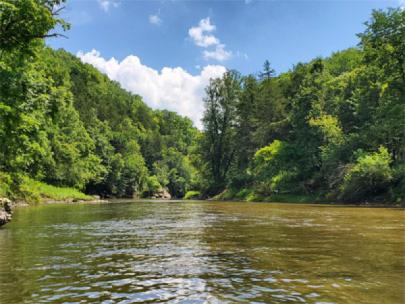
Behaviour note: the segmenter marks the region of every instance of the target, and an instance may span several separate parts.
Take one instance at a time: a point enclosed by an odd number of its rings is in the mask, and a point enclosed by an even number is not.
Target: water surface
[[[48,205],[17,210],[12,223],[0,229],[0,303],[241,303],[405,303],[405,209],[364,208],[283,204],[249,203],[179,202],[133,202],[92,205]]]

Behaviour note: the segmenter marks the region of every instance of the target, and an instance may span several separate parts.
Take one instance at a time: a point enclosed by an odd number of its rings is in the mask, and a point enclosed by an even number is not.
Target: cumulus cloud
[[[149,18],[149,23],[153,24],[154,25],[160,25],[162,22],[161,18],[156,14],[157,15],[150,15]]]
[[[208,33],[214,32],[216,28],[215,25],[211,24],[210,18],[208,16],[207,18],[200,20],[199,24],[195,27],[191,27],[188,32],[189,35],[197,46],[204,47],[206,47],[219,44],[219,39],[218,39],[213,35]]]
[[[203,56],[206,60],[213,59],[219,61],[223,61],[228,59],[232,56],[232,52],[225,50],[225,44],[222,44],[218,38],[212,34],[216,29],[216,25],[212,24],[210,18],[208,17],[200,20],[198,26],[191,27],[188,32],[189,36],[197,46],[205,48],[214,47],[214,49],[210,50],[203,50]]]
[[[180,67],[171,68],[165,66],[160,72],[141,63],[140,58],[134,55],[130,55],[121,61],[116,60],[115,58],[105,59],[101,55],[96,49],[86,53],[78,51],[77,55],[83,62],[91,64],[105,74],[111,79],[120,83],[122,87],[131,92],[142,96],[145,102],[153,108],[163,109],[167,109],[178,112],[181,115],[189,117],[197,127],[201,128],[201,119],[204,109],[203,102],[204,90],[211,78],[221,77],[226,70],[225,66],[217,65],[209,65],[202,67],[198,75],[192,75]]]
[[[203,55],[205,59],[212,59],[220,61],[224,61],[230,58],[232,54],[230,51],[226,51],[225,49],[225,45],[221,44],[220,44],[216,46],[216,48],[212,51],[204,50]]]
[[[98,0],[98,2],[100,6],[103,10],[107,12],[110,8],[114,7],[114,8],[119,6],[119,1],[117,0]]]

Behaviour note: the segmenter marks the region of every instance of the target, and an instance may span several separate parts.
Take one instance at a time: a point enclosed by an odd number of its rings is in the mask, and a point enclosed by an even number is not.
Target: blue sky
[[[203,88],[207,83],[210,76],[218,76],[227,68],[237,69],[244,74],[255,73],[260,70],[264,60],[269,59],[277,72],[284,72],[300,61],[308,61],[317,56],[328,56],[333,52],[358,44],[356,34],[363,31],[364,27],[363,23],[369,19],[372,9],[382,9],[400,6],[405,0],[377,1],[254,1],[175,1],[95,0],[68,0],[63,17],[72,23],[72,29],[67,33],[68,39],[59,38],[47,41],[54,48],[63,48],[81,57],[83,61],[93,64],[111,78],[120,82],[124,88],[142,95],[148,104],[156,108],[170,108],[190,117],[198,124],[202,104]],[[154,87],[143,84],[144,81],[154,81],[160,84]],[[188,90],[188,94],[176,95],[176,91]],[[186,81],[194,82],[193,87],[187,87]],[[168,92],[172,86],[175,91]],[[168,94],[173,96],[167,100]]]

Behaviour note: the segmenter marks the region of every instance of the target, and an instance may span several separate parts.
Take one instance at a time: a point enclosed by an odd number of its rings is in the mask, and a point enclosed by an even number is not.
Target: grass
[[[90,200],[94,198],[85,194],[76,189],[72,188],[64,187],[58,187],[46,184],[42,182],[37,181],[27,178],[25,178],[23,183],[20,186],[19,196],[24,200],[28,202],[38,202],[45,199],[58,200],[66,200],[70,199],[75,200]]]

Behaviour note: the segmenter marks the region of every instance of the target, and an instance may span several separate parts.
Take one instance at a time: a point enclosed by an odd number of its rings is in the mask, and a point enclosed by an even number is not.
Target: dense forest
[[[277,75],[267,60],[258,75],[241,76],[237,71],[229,71],[220,79],[212,79],[206,90],[203,130],[197,130],[189,119],[168,111],[152,110],[137,96],[126,91],[97,70],[64,50],[53,50],[46,46],[44,39],[61,37],[70,26],[59,18],[62,0],[2,0],[0,4],[0,195],[27,201],[36,201],[60,191],[81,197],[80,191],[105,197],[147,197],[162,189],[167,189],[172,197],[259,200],[292,200],[296,197],[306,197],[311,200],[357,202],[370,201],[405,202],[405,10],[374,11],[363,33],[359,34],[359,45],[307,63],[298,63],[290,71]]]
[[[24,1],[0,1],[0,122],[0,194],[26,200],[40,200],[41,191],[54,192],[47,185],[76,188],[90,194],[98,194],[103,196],[126,197],[145,195],[162,187],[168,188],[173,197],[183,197],[186,191],[193,187],[193,169],[189,159],[189,150],[197,135],[197,131],[190,120],[168,111],[153,111],[143,103],[141,97],[127,92],[91,66],[84,64],[76,57],[62,50],[56,51],[44,46],[44,38],[61,36],[60,32],[50,32],[54,28],[67,31],[69,25],[57,17],[59,1],[22,0]]]

